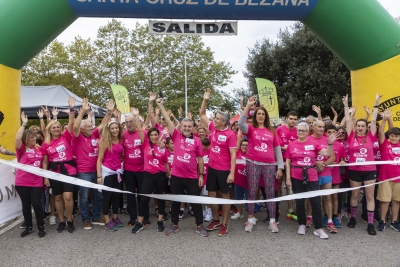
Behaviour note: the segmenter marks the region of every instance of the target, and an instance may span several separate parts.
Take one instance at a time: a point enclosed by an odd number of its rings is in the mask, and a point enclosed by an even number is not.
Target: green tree
[[[287,29],[281,30],[278,36],[278,41],[274,43],[268,39],[264,39],[256,42],[254,48],[250,49],[246,65],[246,70],[244,75],[248,80],[249,86],[251,91],[256,95],[257,91],[255,80],[256,77],[269,79],[276,85],[278,97],[280,114],[285,114],[291,110],[297,111],[302,117],[311,114],[316,115],[312,110],[311,106],[315,104],[321,106],[322,114],[332,116],[330,107],[342,107],[341,100],[343,95],[350,94],[350,73],[346,66],[306,27],[300,23],[295,23],[292,27],[291,32]]]

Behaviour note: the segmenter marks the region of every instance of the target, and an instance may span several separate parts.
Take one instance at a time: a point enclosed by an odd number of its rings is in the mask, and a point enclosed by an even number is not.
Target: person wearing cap
[[[230,194],[234,178],[236,162],[236,141],[237,135],[228,127],[230,120],[229,114],[218,110],[213,122],[210,121],[206,114],[207,101],[211,98],[211,89],[206,89],[204,94],[200,113],[201,119],[208,127],[211,134],[211,150],[209,158],[209,162],[208,177],[206,187],[209,193],[209,197],[217,197],[217,191],[220,191],[223,199],[230,199]],[[218,236],[225,236],[228,232],[227,222],[228,222],[231,204],[223,204],[223,219],[221,223],[218,212],[218,205],[212,204],[211,209],[212,207],[213,221],[205,228],[210,231],[219,229]]]

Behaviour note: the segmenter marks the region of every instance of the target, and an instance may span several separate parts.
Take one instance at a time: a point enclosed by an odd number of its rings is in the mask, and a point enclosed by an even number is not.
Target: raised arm
[[[45,128],[46,126],[44,122],[44,113],[43,109],[39,109],[37,113],[40,123],[40,128],[44,136],[45,136]]]
[[[69,110],[70,108],[69,117],[69,122],[67,128],[68,132],[71,133],[73,132],[73,128],[74,124],[75,113],[74,109],[76,100],[74,97],[70,96],[68,100]]]
[[[207,101],[210,99],[211,93],[211,89],[207,88],[205,91],[204,96],[203,94],[203,99],[200,111],[200,117],[202,122],[208,127],[210,121],[206,114]]]
[[[158,121],[155,119],[154,114],[153,101],[156,100],[156,95],[153,91],[152,93],[150,93],[148,105],[148,117],[153,127],[155,126],[155,125]]]
[[[133,114],[135,121],[135,122],[137,129],[138,134],[142,144],[144,143],[144,134],[141,123],[139,117],[139,110],[137,108],[131,107],[131,113]]]
[[[82,121],[83,117],[90,108],[89,103],[88,105],[88,101],[85,97],[83,100],[82,98],[82,107],[79,112],[77,117],[74,122],[73,129],[73,133],[75,137],[78,137],[80,133],[80,125]]]
[[[377,92],[375,99],[374,109],[373,110],[372,117],[370,125],[370,131],[373,136],[375,136],[377,131],[376,122],[377,117],[378,113],[378,107],[380,103],[380,99],[382,98],[382,95],[379,95]]]
[[[332,124],[336,126],[337,121],[338,117],[338,114],[335,109],[331,106],[331,109],[334,115],[334,117],[332,123]]]
[[[366,113],[364,117],[364,120],[368,121],[370,116],[370,108],[366,106],[363,106],[363,108]]]
[[[167,127],[169,131],[170,134],[172,135],[174,131],[175,127],[174,123],[173,123],[168,115],[168,114],[163,104],[163,100],[162,98],[158,98],[156,102],[156,103],[162,114],[162,115],[167,122]]]
[[[255,96],[253,96],[248,99],[246,106],[243,111],[239,119],[238,123],[239,129],[244,133],[242,134],[247,134],[248,132],[248,126],[246,122],[248,111],[249,113],[250,108],[254,103],[255,105],[256,100]]]
[[[18,151],[21,148],[22,144],[22,136],[24,132],[26,126],[28,122],[28,118],[23,111],[21,114],[21,119],[22,123],[16,134],[16,137],[15,146]]]
[[[322,118],[320,106],[312,105],[312,107],[313,111],[317,113],[318,117],[318,120],[322,121]]]
[[[346,130],[349,135],[353,129],[353,125],[352,118],[350,114],[348,103],[348,95],[346,94],[347,95],[342,98],[342,101],[344,105],[345,116],[346,122]]]
[[[110,99],[107,104],[106,106],[107,108],[107,112],[103,119],[98,127],[99,134],[100,132],[101,134],[104,127],[109,121],[111,118],[111,114],[112,116],[115,107],[115,103],[113,99]]]
[[[332,156],[334,157],[327,160],[331,160],[333,161],[329,163],[331,164],[335,160],[335,156],[331,154],[334,154],[332,148],[334,143],[340,136],[340,135],[337,131],[336,133],[329,136],[328,141],[328,147],[326,149],[322,149],[319,153],[321,155],[332,157]]]
[[[378,133],[379,143],[382,144],[384,142],[385,138],[385,130],[386,122],[390,119],[392,115],[391,110],[390,108],[386,109],[385,110],[385,111],[381,113],[382,119],[382,121],[379,127],[379,135]]]
[[[244,104],[244,97],[242,96],[240,96],[240,109],[243,110],[245,109]]]

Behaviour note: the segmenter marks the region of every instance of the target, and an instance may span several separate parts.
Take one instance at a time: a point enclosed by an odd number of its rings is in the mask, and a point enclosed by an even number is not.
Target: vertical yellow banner
[[[123,86],[114,84],[112,84],[110,85],[114,96],[117,107],[122,113],[129,113],[130,111],[129,97],[127,89]]]
[[[273,120],[277,125],[280,122],[278,102],[276,88],[274,84],[270,81],[266,79],[260,78],[255,78],[257,86],[260,103],[264,105],[264,106],[268,112],[270,118],[271,124]]]

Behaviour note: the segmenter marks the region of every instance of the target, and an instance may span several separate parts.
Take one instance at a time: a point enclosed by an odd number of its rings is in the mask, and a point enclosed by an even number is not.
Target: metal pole
[[[186,51],[184,52],[185,58],[184,57],[185,63],[185,67],[184,65],[185,69],[185,118],[187,117],[188,111],[188,105],[187,90],[187,75],[186,60]]]

